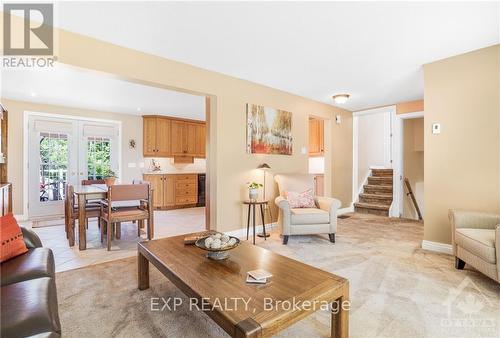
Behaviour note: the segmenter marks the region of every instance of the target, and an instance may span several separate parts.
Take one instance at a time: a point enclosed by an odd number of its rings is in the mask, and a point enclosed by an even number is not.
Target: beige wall
[[[447,215],[449,209],[453,208],[494,212],[500,212],[500,53],[500,45],[490,47],[424,65],[425,126],[425,202],[426,216],[424,228],[424,240],[451,244],[451,230]],[[431,128],[433,123],[441,123],[441,134],[432,135]]]
[[[408,119],[404,120],[404,133],[403,152],[403,165],[404,177],[409,179],[412,189],[422,213],[424,213],[424,207],[423,203],[424,199],[423,195],[424,191],[423,187],[424,183],[424,153],[423,149],[424,135],[424,129],[423,131],[424,122],[424,118],[417,118],[415,119]],[[418,219],[417,213],[410,196],[404,194],[403,217],[407,218]],[[406,187],[404,192],[407,192]]]
[[[308,172],[308,154],[301,154],[301,147],[308,145],[307,127],[309,114],[330,120],[324,131],[329,142],[325,146],[327,163],[331,163],[326,170],[326,175],[333,174],[326,190],[342,200],[343,206],[348,206],[351,201],[352,163],[352,117],[350,112],[275,89],[133,50],[61,30],[57,30],[59,44],[58,49],[58,60],[63,63],[111,74],[130,81],[211,96],[211,112],[209,132],[209,169],[211,209],[211,221],[221,232],[243,227],[244,216],[241,201],[246,195],[242,187],[246,181],[261,177],[255,169],[259,163],[266,161],[272,168],[271,173]],[[294,146],[292,156],[266,155],[252,155],[246,153],[246,103],[256,103],[293,112],[292,129]],[[338,125],[333,122],[334,115],[342,115],[342,124]]]

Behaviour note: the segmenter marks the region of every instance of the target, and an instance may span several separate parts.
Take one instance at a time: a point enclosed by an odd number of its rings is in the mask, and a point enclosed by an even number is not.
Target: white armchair
[[[319,234],[328,233],[331,243],[335,243],[335,234],[337,230],[337,210],[341,207],[341,202],[335,198],[323,197],[315,197],[316,208],[291,208],[289,203],[284,196],[286,191],[302,192],[308,189],[314,189],[314,178],[312,175],[300,174],[288,174],[284,175],[276,175],[275,180],[278,185],[280,196],[275,199],[275,203],[279,209],[278,223],[280,227],[283,238],[283,244],[287,244],[290,235],[298,235]]]

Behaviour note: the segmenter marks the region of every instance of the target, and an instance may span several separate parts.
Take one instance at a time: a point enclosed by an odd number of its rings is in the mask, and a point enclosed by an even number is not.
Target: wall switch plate
[[[130,162],[132,163],[128,163],[128,168],[135,168],[136,167],[136,163],[134,162]]]
[[[140,168],[144,168],[145,165],[144,162],[140,162],[139,165]]]
[[[301,148],[301,154],[305,154],[303,155],[307,154],[307,147],[303,146]]]
[[[436,123],[432,124],[432,133],[435,134],[440,134],[441,130],[441,125],[439,123]]]
[[[335,121],[337,124],[341,124],[341,115],[336,115],[335,117]]]

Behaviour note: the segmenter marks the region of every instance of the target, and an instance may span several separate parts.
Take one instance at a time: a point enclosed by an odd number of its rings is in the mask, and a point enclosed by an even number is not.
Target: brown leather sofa
[[[58,306],[55,279],[54,255],[50,249],[42,247],[42,243],[36,234],[28,229],[22,228],[24,240],[28,248],[28,252],[2,263],[0,267],[1,291],[0,305],[1,309],[1,337],[60,337],[61,329],[58,311]]]

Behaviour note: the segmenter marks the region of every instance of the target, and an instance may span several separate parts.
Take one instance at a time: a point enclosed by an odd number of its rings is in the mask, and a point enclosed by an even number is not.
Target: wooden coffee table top
[[[236,309],[223,311],[215,308],[210,316],[227,332],[234,336],[235,327],[247,326],[243,331],[251,331],[253,326],[258,326],[259,335],[271,335],[313,312],[319,310],[319,305],[314,310],[287,310],[280,306],[272,310],[264,310],[266,300],[283,301],[287,300],[304,301],[331,302],[348,292],[348,283],[346,279],[272,252],[266,249],[243,242],[236,248],[229,251],[230,257],[223,261],[214,261],[205,257],[207,252],[192,245],[184,245],[183,240],[185,235],[138,243],[139,255],[142,255],[157,268],[189,297],[215,299],[221,300],[238,297],[250,300],[246,308],[242,302]],[[264,269],[273,274],[267,284],[246,284],[247,270]]]

